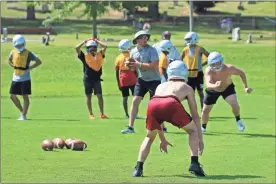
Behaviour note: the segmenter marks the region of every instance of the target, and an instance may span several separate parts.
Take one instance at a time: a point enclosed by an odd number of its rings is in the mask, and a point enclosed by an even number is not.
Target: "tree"
[[[27,15],[26,19],[29,20],[35,20],[36,19],[35,12],[35,5],[36,5],[34,1],[27,1],[27,5],[26,3],[27,7],[27,11],[26,9],[27,13]]]
[[[154,1],[149,4],[148,5],[148,15],[149,17],[154,19],[157,20],[159,19],[159,3],[158,1]]]
[[[103,14],[107,11],[109,6],[114,9],[120,9],[120,3],[115,1],[88,1],[80,2],[82,1],[78,2],[64,2],[63,9],[61,10],[55,10],[57,13],[58,11],[57,16],[54,17],[50,20],[45,20],[44,22],[45,25],[46,23],[45,21],[53,21],[62,20],[67,16],[71,14],[75,9],[83,5],[85,5],[85,8],[81,17],[86,16],[90,19],[92,18],[93,36],[95,38],[97,38],[98,35],[97,30],[97,18],[98,16]]]
[[[193,4],[195,13],[196,12],[202,12],[206,11],[206,8],[209,8],[214,7],[216,2],[214,1],[194,1]]]

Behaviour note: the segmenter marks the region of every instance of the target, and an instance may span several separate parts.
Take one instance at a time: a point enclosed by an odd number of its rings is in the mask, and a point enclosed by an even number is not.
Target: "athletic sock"
[[[133,127],[129,126],[128,125],[128,129],[133,130]]]
[[[191,156],[191,162],[192,164],[195,163],[197,164],[198,162],[198,156]]]
[[[240,115],[235,117],[236,118],[236,122],[238,122],[240,119]]]
[[[139,169],[143,169],[143,164],[145,163],[137,161],[137,163],[136,168]]]
[[[205,130],[207,126],[207,124],[202,124],[202,126]]]

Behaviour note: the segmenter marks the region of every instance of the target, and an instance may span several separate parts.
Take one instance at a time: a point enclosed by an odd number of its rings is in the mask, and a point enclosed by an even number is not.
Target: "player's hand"
[[[203,153],[204,148],[204,144],[202,138],[201,138],[199,142],[199,155],[201,156]]]
[[[222,82],[221,81],[217,81],[215,84],[215,87],[220,87]]]
[[[166,140],[165,141],[161,141],[160,144],[160,151],[163,152],[168,153],[167,148],[168,145],[172,147],[174,146]]]
[[[251,88],[245,88],[245,92],[248,93],[250,93],[254,90]]]

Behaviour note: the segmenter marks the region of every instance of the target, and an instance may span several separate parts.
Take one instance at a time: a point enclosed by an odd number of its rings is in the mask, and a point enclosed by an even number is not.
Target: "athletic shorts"
[[[199,73],[198,71],[198,76],[194,78],[188,77],[188,81],[187,84],[195,90],[196,89],[199,91],[203,90],[204,86],[204,75],[202,71],[200,71]]]
[[[211,90],[206,89],[205,92],[206,90],[206,96],[205,94],[204,99],[203,101],[205,105],[211,105],[216,104],[216,102],[221,95],[225,100],[228,96],[235,94],[236,94],[235,90],[235,86],[233,83],[231,84],[222,92],[218,92]]]
[[[10,94],[19,95],[31,95],[31,80],[27,80],[27,81],[18,82],[14,81],[12,81],[10,89]]]
[[[130,96],[129,89],[131,91],[132,95],[134,95],[134,91],[135,85],[131,86],[127,86],[121,87],[122,97],[126,97]]]
[[[192,120],[191,116],[187,113],[183,106],[177,97],[173,96],[153,96],[148,105],[147,114],[146,124],[146,128],[151,131],[156,129],[161,130],[161,124],[165,121],[170,123],[175,126],[179,128],[181,128],[185,126],[191,122]]]
[[[88,81],[84,80],[84,85],[85,93],[86,95],[90,95],[94,92],[95,95],[99,95],[97,94],[101,95],[102,93],[101,81],[100,80],[94,81]]]
[[[147,92],[151,93],[150,94],[150,98],[154,96],[156,88],[157,88],[160,83],[161,85],[161,81],[159,80],[149,81],[145,81],[139,78],[138,79],[135,86],[134,92],[134,96],[137,96],[144,97]]]

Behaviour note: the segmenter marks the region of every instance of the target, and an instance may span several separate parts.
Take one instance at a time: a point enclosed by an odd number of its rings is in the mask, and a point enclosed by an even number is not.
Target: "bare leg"
[[[23,110],[23,109],[21,104],[19,100],[16,95],[12,94],[11,94],[10,98],[15,105],[19,110],[22,114]]]
[[[206,129],[207,124],[209,119],[209,114],[213,106],[214,105],[205,105],[204,103],[202,111],[202,127]]]
[[[131,111],[129,121],[129,126],[132,127],[133,127],[134,123],[135,120],[138,113],[139,106],[141,102],[141,101],[143,98],[139,96],[134,96],[131,106]]]
[[[96,95],[98,99],[98,103],[101,115],[102,114],[103,115],[104,114],[104,110],[103,107],[104,109],[104,104],[102,95],[100,94],[98,94]]]
[[[202,110],[203,108],[203,104],[204,94],[202,89],[198,90],[197,91],[200,98],[201,108]]]
[[[129,116],[128,111],[128,97],[123,97],[123,105],[126,117],[127,116]]]
[[[148,129],[147,134],[147,136],[146,137],[142,143],[142,146],[141,144],[140,149],[138,157],[138,162],[144,162],[148,156],[150,151],[151,146],[153,142],[154,141],[157,134],[158,130],[150,131]]]
[[[91,95],[86,95],[86,102],[88,109],[90,115],[93,115],[92,109],[92,105],[91,101],[92,95],[90,94]]]
[[[25,117],[27,114],[30,103],[29,100],[29,96],[27,95],[23,95],[24,102],[23,107],[23,112],[22,113]]]
[[[232,108],[232,111],[235,117],[240,116],[240,108],[237,100],[237,96],[234,94],[229,96],[224,100],[228,102],[228,104],[230,104]]]
[[[197,127],[195,123],[193,122],[195,121],[191,121],[189,124],[182,128],[188,133],[189,137],[189,144],[191,156],[198,156],[199,150],[199,140]]]
[[[143,165],[148,156],[150,152],[151,146],[153,142],[154,141],[157,134],[158,130],[150,131],[148,129],[147,134],[146,138],[143,141],[140,147],[138,158],[138,160],[134,171],[133,174],[134,177],[138,177],[143,176]]]

